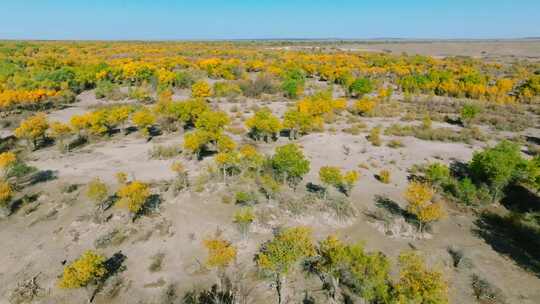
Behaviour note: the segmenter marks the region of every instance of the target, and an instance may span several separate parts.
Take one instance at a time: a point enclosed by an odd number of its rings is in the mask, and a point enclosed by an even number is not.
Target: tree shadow
[[[526,212],[536,212],[540,211],[540,197],[536,194],[532,192],[527,188],[520,185],[511,185],[506,188],[504,197],[501,202],[506,208],[515,212],[523,213]]]
[[[410,224],[418,225],[418,222],[415,216],[411,214],[405,209],[400,206],[394,201],[388,198],[383,196],[377,195],[375,198],[376,206],[385,210],[392,215],[402,217]]]
[[[512,217],[508,216],[502,216],[491,213],[484,213],[475,222],[477,228],[473,228],[473,233],[482,238],[496,251],[511,258],[521,267],[533,273],[540,278],[540,233],[535,229],[526,225]]]
[[[83,136],[77,136],[74,140],[68,143],[67,146],[68,151],[76,148],[81,147],[88,143],[88,141],[87,137]]]
[[[8,207],[8,215],[11,215],[17,212],[21,208],[25,205],[35,202],[39,197],[39,193],[36,193],[32,194],[26,194],[22,197],[18,199],[11,202]]]
[[[314,193],[319,195],[323,195],[326,190],[326,188],[322,186],[315,184],[311,182],[308,182],[306,185],[306,190],[311,193]]]
[[[526,141],[530,143],[537,144],[535,145],[540,145],[540,137],[529,136],[525,136]]]
[[[29,183],[29,185],[33,185],[57,179],[57,172],[50,170],[43,170],[38,172],[31,176]]]
[[[468,164],[463,162],[455,160],[451,162],[449,167],[451,175],[457,178],[457,179],[461,179],[465,178],[469,176],[469,171]]]
[[[127,256],[122,253],[122,251],[118,251],[105,261],[104,265],[107,271],[105,276],[98,282],[96,287],[90,296],[89,301],[91,304],[98,293],[102,290],[105,285],[105,282],[110,278],[121,272],[125,271],[127,269],[125,265],[123,265],[125,260],[127,259]]]

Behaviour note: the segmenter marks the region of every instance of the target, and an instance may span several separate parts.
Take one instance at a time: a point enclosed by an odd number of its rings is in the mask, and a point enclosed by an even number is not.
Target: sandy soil
[[[256,224],[248,240],[241,239],[231,220],[237,207],[221,203],[221,197],[227,190],[222,183],[207,184],[205,191],[198,193],[185,191],[177,195],[154,188],[154,192],[160,194],[162,201],[157,212],[131,223],[124,211],[114,207],[107,211],[112,217],[107,223],[97,224],[92,221],[93,204],[85,198],[83,185],[70,194],[61,190],[68,184],[84,184],[97,175],[115,188],[114,173],[124,171],[137,179],[156,182],[173,179],[173,175],[169,167],[173,160],[153,160],[148,153],[155,144],[169,145],[182,143],[182,133],[165,134],[148,141],[134,133],[127,136],[117,134],[110,139],[92,143],[72,152],[61,154],[52,146],[32,153],[30,164],[42,170],[53,170],[58,179],[28,187],[24,193],[40,193],[35,211],[25,207],[14,215],[0,222],[0,236],[5,243],[0,252],[0,303],[5,303],[11,289],[20,281],[40,273],[38,281],[43,289],[43,295],[37,303],[83,303],[87,295],[85,290],[63,291],[54,286],[63,269],[62,260],[71,261],[86,249],[94,248],[96,239],[117,228],[126,233],[126,239],[119,245],[113,245],[99,250],[109,256],[120,250],[127,256],[126,269],[118,275],[125,282],[112,301],[103,291],[96,299],[95,303],[158,303],[167,285],[173,283],[177,285],[179,294],[194,287],[207,286],[215,279],[199,265],[205,260],[201,240],[219,231],[239,247],[239,267],[253,265],[252,256],[260,243],[271,236],[271,230],[260,222]],[[485,276],[502,289],[509,303],[531,304],[540,303],[540,278],[520,268],[472,233],[474,218],[447,205],[448,217],[435,225],[428,238],[389,236],[379,229],[365,213],[376,210],[375,197],[382,194],[404,207],[402,194],[407,184],[408,169],[412,166],[430,161],[450,162],[470,160],[474,151],[482,148],[485,144],[447,143],[421,140],[402,136],[403,148],[393,149],[386,146],[375,147],[366,140],[367,131],[374,125],[390,125],[400,118],[369,118],[362,121],[369,126],[361,134],[353,135],[337,132],[316,133],[305,136],[298,140],[311,162],[311,170],[304,182],[318,182],[317,172],[321,166],[330,165],[349,170],[359,170],[362,174],[359,184],[352,191],[351,200],[359,215],[343,223],[324,214],[309,214],[305,216],[276,218],[273,223],[277,225],[308,224],[313,227],[318,238],[334,232],[348,241],[363,241],[369,250],[381,250],[394,262],[399,252],[413,247],[422,251],[427,257],[430,264],[440,267],[450,282],[451,303],[474,303],[470,282],[472,272]],[[103,102],[94,98],[90,91],[79,96],[80,101],[69,108],[50,113],[49,118],[66,122],[71,115],[83,113]],[[454,268],[447,250],[449,246],[461,247],[473,266],[465,269]],[[273,295],[267,284],[252,282],[256,287],[253,303],[266,303]],[[236,105],[248,118],[254,99],[241,102],[215,104],[220,108],[229,112]],[[206,158],[202,163],[180,157],[187,166],[193,179],[212,158]],[[163,270],[156,272],[149,272],[151,257],[160,252],[164,253]],[[383,168],[391,171],[392,180],[391,184],[382,184],[374,176]],[[275,147],[288,142],[284,137],[275,142],[267,144],[259,143],[259,150],[270,154]],[[265,104],[281,116],[287,107],[287,102],[276,101]],[[435,126],[458,127],[435,122]],[[537,128],[526,131],[540,134]],[[382,136],[384,142],[394,138]],[[367,168],[360,168],[360,164],[367,164]]]

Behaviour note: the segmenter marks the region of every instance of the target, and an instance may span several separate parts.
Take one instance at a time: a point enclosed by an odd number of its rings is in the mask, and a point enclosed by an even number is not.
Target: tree
[[[108,194],[108,188],[106,184],[101,181],[98,177],[96,177],[88,184],[88,188],[86,194],[86,196],[97,204],[102,203],[105,198],[107,198]]]
[[[64,268],[63,274],[58,283],[59,287],[68,289],[84,287],[94,283],[106,276],[107,272],[105,265],[105,257],[93,251],[89,250],[85,252],[77,259],[69,265]]]
[[[201,153],[205,146],[209,141],[210,135],[206,132],[201,130],[197,130],[190,133],[186,133],[184,136],[184,148],[190,152],[196,155],[197,159],[200,159]]]
[[[347,172],[343,175],[343,182],[342,187],[346,195],[349,195],[352,189],[359,179],[359,174],[356,170],[352,170]]]
[[[437,186],[441,186],[447,183],[451,177],[450,175],[450,171],[449,167],[443,164],[435,162],[435,163],[430,164],[426,169],[425,176],[427,181],[433,185]]]
[[[254,173],[258,175],[265,161],[265,157],[260,153],[257,150],[254,146],[250,145],[244,145],[239,149],[241,166],[241,171],[249,171]]]
[[[255,219],[255,215],[252,208],[250,207],[245,207],[240,209],[234,213],[234,223],[236,223],[241,234],[243,238],[245,238],[249,232],[251,224],[252,224]]]
[[[374,110],[377,104],[375,100],[370,98],[366,96],[356,101],[353,108],[354,112],[360,115],[364,115],[369,114]]]
[[[293,227],[284,229],[277,233],[272,240],[266,242],[259,248],[259,252],[255,255],[255,260],[259,269],[274,283],[278,298],[278,304],[282,304],[286,277],[295,265],[297,265],[306,258],[311,257],[315,255],[315,248],[312,239],[312,232],[310,228],[304,227]]]
[[[340,169],[336,167],[326,166],[324,166],[320,168],[319,173],[319,178],[325,185],[329,186],[333,186],[337,188],[338,188],[342,185],[343,181],[343,177]],[[325,188],[324,194],[326,199],[328,191]]]
[[[417,182],[411,182],[408,187],[404,195],[408,203],[407,211],[415,216],[419,222],[419,229],[422,233],[424,226],[443,217],[442,205],[438,203],[431,203],[434,193],[434,191],[429,184]]]
[[[45,138],[46,132],[50,126],[44,113],[39,113],[21,122],[19,126],[14,132],[15,136],[20,139],[24,139],[28,141],[29,145],[31,145],[33,149],[36,149],[38,145],[38,140]]]
[[[4,153],[0,153],[0,170],[1,174],[0,175],[0,180],[2,177],[6,180],[9,175],[11,170],[17,161],[15,153],[11,152],[2,152]]]
[[[469,103],[463,105],[460,112],[460,119],[463,125],[470,125],[471,123],[477,115],[481,112],[481,108],[475,104],[471,103]]]
[[[133,114],[132,120],[133,122],[138,128],[144,136],[148,136],[150,133],[150,127],[155,124],[156,120],[156,119],[155,115],[148,110],[147,109],[143,109]]]
[[[230,123],[230,119],[226,113],[221,111],[206,111],[200,114],[195,122],[195,127],[200,130],[208,132],[211,135],[212,139],[217,139],[218,134]]]
[[[120,199],[118,203],[120,206],[125,207],[134,215],[133,220],[135,217],[142,209],[145,203],[150,196],[151,193],[148,185],[142,182],[138,181],[134,181],[124,185],[118,190],[117,194]]]
[[[71,135],[72,131],[71,127],[67,124],[66,124],[59,122],[53,122],[50,126],[50,136],[57,141],[58,149],[62,152],[66,150],[66,146],[64,142],[67,137]]]
[[[484,183],[488,185],[492,196],[492,203],[501,198],[503,189],[512,182],[523,177],[526,171],[527,163],[521,156],[519,146],[508,141],[503,141],[493,147],[487,148],[483,151],[474,153],[472,160],[469,164],[470,171],[475,182],[478,184]]]
[[[211,87],[204,81],[199,81],[195,83],[194,83],[191,88],[193,98],[207,98],[211,96],[212,95],[211,91]]]
[[[189,186],[189,180],[188,171],[185,167],[180,161],[175,161],[171,166],[171,170],[176,174],[176,178],[175,191],[179,191]]]
[[[324,240],[319,242],[317,249],[317,254],[314,260],[312,261],[310,266],[319,276],[324,285],[326,285],[329,291],[329,298],[335,303],[339,294],[340,280],[345,270],[347,270],[351,261],[347,246],[340,241],[337,237],[331,235]]]
[[[11,186],[7,181],[0,179],[0,207],[4,207],[7,206],[10,201],[13,194],[13,191]]]
[[[225,240],[218,238],[212,239],[207,239],[202,242],[208,251],[208,256],[206,261],[206,265],[210,267],[219,269],[219,271],[223,271],[227,267],[236,259],[237,251],[235,247],[229,242]]]
[[[284,92],[286,97],[288,98],[295,99],[303,93],[305,81],[305,76],[303,71],[299,69],[294,69],[285,73],[284,79],[281,87]]]
[[[371,80],[367,78],[358,78],[352,82],[348,89],[350,94],[354,96],[362,96],[370,93],[374,90],[374,86]]]
[[[289,130],[289,139],[297,139],[300,134],[306,134],[310,132],[322,123],[322,121],[315,118],[308,113],[299,111],[295,109],[290,109],[284,113],[283,127]]]
[[[400,272],[400,277],[398,282],[395,286],[395,297],[398,303],[442,304],[448,303],[448,285],[440,272],[427,269],[423,258],[414,252],[407,252],[401,254],[399,258]]]
[[[310,169],[310,162],[305,158],[301,149],[296,144],[288,144],[277,148],[274,155],[271,159],[271,164],[274,171],[284,182],[287,181],[291,185],[295,186],[302,179],[304,175],[308,173]]]
[[[250,134],[254,139],[258,140],[263,139],[266,143],[270,139],[277,139],[277,135],[282,127],[281,123],[277,117],[273,115],[270,109],[266,107],[256,112],[254,116],[250,118],[246,121],[246,126],[251,129]]]

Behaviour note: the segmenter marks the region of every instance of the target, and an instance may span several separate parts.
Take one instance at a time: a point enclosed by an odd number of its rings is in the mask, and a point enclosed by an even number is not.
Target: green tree
[[[470,125],[471,123],[477,115],[481,112],[481,108],[475,104],[471,103],[469,103],[463,105],[460,112],[460,119],[463,125]]]
[[[519,146],[508,141],[503,141],[493,147],[487,148],[483,151],[474,153],[473,158],[469,165],[470,170],[474,180],[478,184],[484,183],[488,185],[492,196],[492,203],[501,198],[504,188],[512,182],[523,177],[526,173],[527,162],[521,156]]]
[[[304,227],[293,227],[284,229],[276,234],[273,239],[263,244],[256,255],[255,260],[259,269],[273,282],[278,296],[278,304],[281,304],[283,300],[284,289],[287,275],[291,272],[292,268],[307,258],[315,255],[315,247],[312,240],[312,232],[310,228]]]
[[[284,181],[287,181],[291,185],[295,187],[302,179],[304,175],[308,173],[310,169],[310,162],[305,157],[301,149],[296,144],[288,144],[277,148],[275,153],[271,159],[271,165],[275,173]]]
[[[374,86],[372,81],[368,78],[358,78],[352,82],[349,87],[348,90],[351,95],[360,97],[366,94],[370,93],[374,90]]]

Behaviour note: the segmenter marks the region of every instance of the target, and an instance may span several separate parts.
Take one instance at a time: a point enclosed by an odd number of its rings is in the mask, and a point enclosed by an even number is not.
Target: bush
[[[195,83],[194,83],[191,88],[193,98],[207,98],[211,96],[212,95],[211,88],[205,81],[199,81]]]
[[[252,97],[256,98],[261,96],[263,94],[274,94],[276,91],[276,87],[274,81],[271,77],[267,75],[261,74],[254,80],[244,80],[239,82],[239,85],[245,97]]]
[[[380,136],[381,130],[381,128],[379,127],[376,127],[372,128],[368,137],[368,140],[375,146],[380,146],[382,145],[382,141]]]
[[[460,119],[463,125],[470,125],[471,123],[477,115],[481,112],[481,108],[475,104],[471,103],[467,104],[464,104],[461,109],[460,114]]]
[[[238,210],[234,215],[234,223],[236,223],[240,232],[240,234],[244,237],[246,237],[249,232],[250,227],[253,222],[255,219],[255,214],[253,213],[253,209],[249,207],[248,207]]]
[[[229,82],[216,82],[213,87],[213,92],[215,97],[222,97],[233,98],[238,96],[242,94],[242,91],[239,85],[235,83]]]
[[[389,184],[391,181],[391,174],[389,170],[381,170],[378,175],[378,180],[383,183],[385,184]]]
[[[95,177],[88,185],[88,188],[86,194],[86,196],[97,204],[102,203],[104,199],[108,196],[108,188],[106,184],[102,182],[99,178]]]
[[[88,250],[72,263],[64,268],[63,274],[58,283],[60,288],[67,288],[67,289],[84,287],[90,284],[93,284],[102,278],[106,276],[107,272],[105,265],[105,257],[95,252]]]
[[[104,80],[98,82],[95,91],[95,97],[99,99],[108,98],[106,99],[115,100],[119,100],[123,98],[123,95],[120,91],[120,87],[116,84],[113,83],[109,81]]]
[[[425,173],[427,181],[436,186],[441,186],[447,183],[451,177],[450,174],[450,169],[446,165],[439,163],[434,163],[429,165],[426,169],[426,173]]]
[[[305,80],[305,76],[303,71],[298,69],[294,69],[286,73],[281,87],[284,92],[286,97],[293,99],[298,98],[302,93],[304,88]]]
[[[19,139],[25,139],[32,148],[35,149],[38,147],[38,141],[45,138],[49,125],[46,115],[43,113],[39,113],[21,122],[18,128],[14,132],[15,136]]]
[[[132,183],[126,184],[119,189],[117,194],[120,199],[118,203],[119,206],[126,207],[132,214],[136,214],[141,211],[145,203],[150,196],[151,193],[148,185],[142,182],[138,181],[133,181]]]

